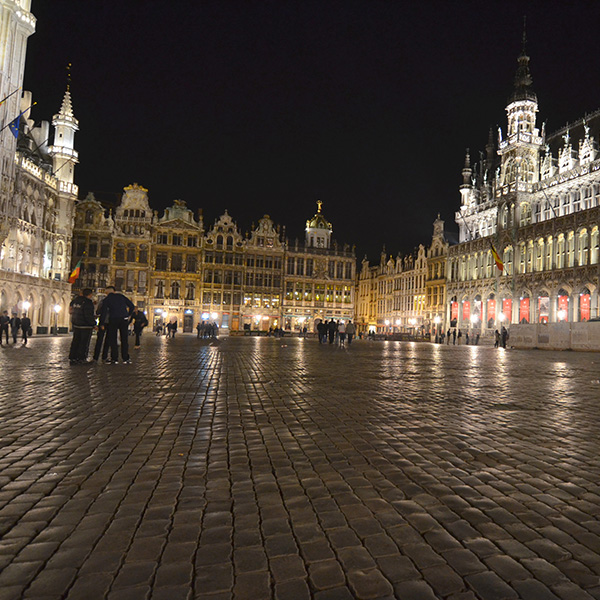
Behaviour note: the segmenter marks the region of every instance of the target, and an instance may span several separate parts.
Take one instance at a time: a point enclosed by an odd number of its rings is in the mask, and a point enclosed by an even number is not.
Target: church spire
[[[52,123],[55,129],[54,139],[54,143],[50,148],[50,153],[53,158],[54,173],[61,182],[65,184],[63,187],[70,190],[74,188],[74,166],[78,161],[78,154],[74,147],[74,141],[75,133],[79,128],[78,120],[74,117],[71,100],[70,87],[70,64],[67,69],[68,73],[67,88],[65,92],[60,110],[53,118]]]
[[[514,81],[514,89],[509,101],[512,102],[523,100],[531,100],[537,102],[537,97],[532,87],[533,82],[529,68],[529,63],[530,59],[527,53],[526,46],[527,42],[526,31],[526,17],[524,17],[524,22],[522,40],[522,48],[521,53],[517,60],[518,65]]]

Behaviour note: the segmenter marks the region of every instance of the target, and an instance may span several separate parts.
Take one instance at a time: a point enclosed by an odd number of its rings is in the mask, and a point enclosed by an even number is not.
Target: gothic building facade
[[[0,230],[0,309],[17,314],[28,312],[35,332],[46,332],[53,326],[67,326],[71,287],[67,281],[69,275],[74,207],[78,191],[74,181],[74,167],[78,160],[73,140],[79,125],[73,113],[69,88],[65,93],[62,105],[52,121],[53,133],[48,122],[43,121],[36,127],[31,117],[32,98],[29,92],[21,93],[25,63],[27,39],[35,30],[35,18],[30,11],[30,0],[0,0],[1,27],[0,32],[0,99],[5,100],[0,106]]]
[[[433,332],[434,328],[443,328],[442,318],[445,310],[445,272],[448,244],[445,238],[443,221],[438,217],[434,224],[434,232],[429,249],[421,245],[411,254],[405,256],[389,257],[383,251],[378,265],[370,265],[368,258],[363,259],[357,282],[358,291],[356,321],[359,332],[364,334],[373,333],[388,335],[403,334],[420,337],[426,336]]]
[[[125,188],[120,204],[109,212],[91,195],[77,204],[75,221],[73,263],[82,261],[81,275],[74,288],[90,287],[101,292],[106,285],[113,284],[130,297],[136,305],[146,311],[153,327],[176,320],[180,329],[191,331],[202,321],[216,322],[220,327],[234,331],[265,331],[271,328],[283,328],[290,331],[312,330],[319,319],[352,319],[354,315],[355,254],[348,246],[339,249],[332,237],[332,227],[322,214],[320,202],[316,214],[307,221],[304,244],[289,242],[267,214],[245,235],[226,211],[209,227],[205,229],[202,211],[194,214],[183,201],[177,200],[161,216],[149,206],[148,190],[136,184]]]
[[[508,128],[499,131],[496,140],[491,132],[485,156],[477,165],[472,166],[467,152],[460,191],[462,204],[456,214],[460,243],[449,248],[447,283],[447,320],[451,325],[479,333],[491,333],[504,324],[588,321],[599,316],[599,295],[600,157],[597,152],[600,135],[600,112],[596,112],[550,135],[537,123],[538,101],[533,87],[528,58],[523,44],[513,91],[506,108]],[[492,246],[502,261],[497,265],[493,255]]]

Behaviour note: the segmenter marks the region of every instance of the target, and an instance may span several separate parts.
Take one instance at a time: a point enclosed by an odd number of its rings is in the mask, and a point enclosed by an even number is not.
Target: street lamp
[[[58,315],[61,310],[61,306],[59,304],[55,304],[53,308],[55,313],[55,320],[54,335],[58,335]]]
[[[28,301],[24,301],[22,304],[22,309],[26,314],[31,306],[31,303]]]

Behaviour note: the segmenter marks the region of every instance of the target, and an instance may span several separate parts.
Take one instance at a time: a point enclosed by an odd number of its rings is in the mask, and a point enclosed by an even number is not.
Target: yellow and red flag
[[[502,273],[504,269],[504,265],[497,252],[493,244],[490,239],[490,243],[492,255],[497,266]]]
[[[78,279],[80,274],[81,268],[81,260],[79,260],[68,279],[68,283],[72,284],[73,283]]]

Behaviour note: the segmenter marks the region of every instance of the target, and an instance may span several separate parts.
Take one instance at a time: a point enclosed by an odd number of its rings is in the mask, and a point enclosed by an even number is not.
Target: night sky
[[[432,223],[438,212],[453,231],[465,149],[484,150],[490,126],[507,128],[504,109],[511,90],[521,46],[523,15],[527,15],[528,52],[540,109],[538,122],[546,121],[548,133],[600,107],[600,6],[595,2],[487,2],[271,1],[33,0],[32,10],[38,20],[36,32],[29,40],[24,84],[38,102],[32,115],[35,120],[50,119],[60,106],[66,83],[65,64],[72,62],[72,100],[80,126],[75,142],[81,158],[75,174],[81,197],[94,190],[100,199],[117,201],[124,186],[137,182],[148,188],[152,207],[161,210],[177,197],[202,210],[209,226],[226,208],[244,232],[265,213],[287,228],[287,237],[303,239],[304,221],[315,213],[318,198],[339,242],[356,244],[359,260],[366,253],[375,262],[384,243],[388,253],[407,252],[431,239]]]

